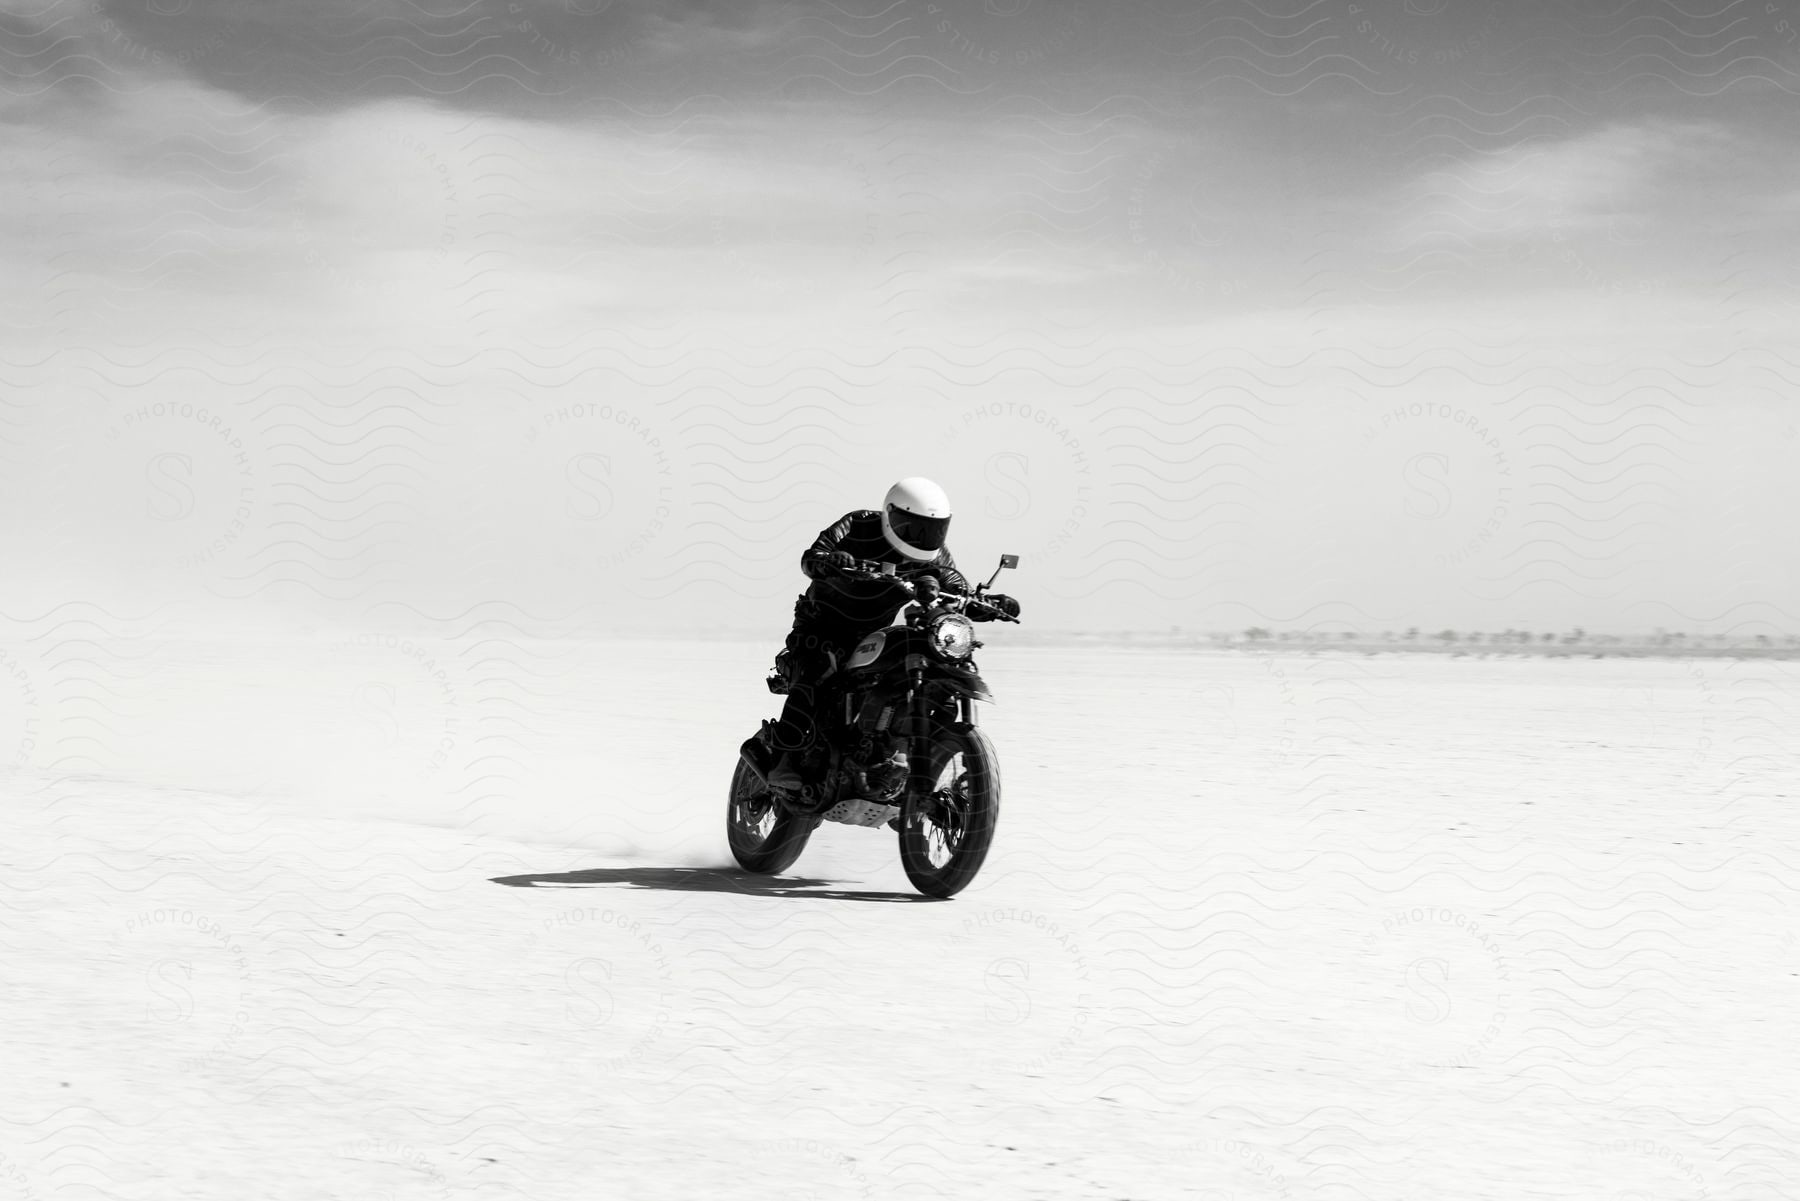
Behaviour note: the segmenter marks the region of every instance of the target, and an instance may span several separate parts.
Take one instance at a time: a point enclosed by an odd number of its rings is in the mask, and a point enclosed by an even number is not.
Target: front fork
[[[908,760],[910,769],[907,787],[909,809],[922,810],[929,798],[933,781],[929,776],[931,743],[929,703],[923,684],[924,670],[922,658],[914,655],[908,665],[910,685],[906,700],[910,734]]]
[[[907,787],[908,800],[920,806],[929,799],[935,781],[930,775],[931,752],[933,743],[929,702],[924,689],[924,668],[922,662],[909,663],[909,689],[906,702],[911,732],[908,755],[910,770]],[[971,697],[964,695],[957,698],[958,717],[964,723],[973,727],[976,723],[975,703]]]

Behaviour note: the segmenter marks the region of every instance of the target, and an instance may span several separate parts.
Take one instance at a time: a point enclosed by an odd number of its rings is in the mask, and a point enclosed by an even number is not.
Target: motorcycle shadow
[[[853,891],[828,887],[837,881],[795,876],[765,876],[734,869],[672,868],[598,868],[556,873],[528,874],[491,878],[491,882],[511,887],[582,887],[611,885],[667,891],[708,892],[732,892],[740,895],[887,903],[933,902],[940,899],[909,892]]]

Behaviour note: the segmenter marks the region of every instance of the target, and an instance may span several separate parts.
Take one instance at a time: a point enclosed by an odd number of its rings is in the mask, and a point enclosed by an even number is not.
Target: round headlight
[[[973,624],[965,617],[955,614],[947,614],[937,619],[933,625],[931,634],[934,647],[940,654],[952,659],[961,659],[972,653],[974,638]]]

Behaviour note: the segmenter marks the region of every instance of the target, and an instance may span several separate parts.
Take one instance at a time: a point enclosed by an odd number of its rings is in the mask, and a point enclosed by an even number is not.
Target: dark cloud
[[[654,3],[649,0],[469,0],[415,4],[409,0],[102,0],[95,21],[82,23],[82,43],[117,71],[177,72],[250,99],[311,108],[334,108],[394,97],[420,98],[455,107],[551,110],[595,93],[641,95],[726,53],[766,43],[789,14],[777,3]]]

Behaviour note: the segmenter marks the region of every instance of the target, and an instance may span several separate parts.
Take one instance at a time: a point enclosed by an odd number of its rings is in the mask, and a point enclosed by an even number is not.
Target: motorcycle
[[[801,765],[801,788],[772,787],[751,762],[741,756],[731,779],[726,829],[733,856],[745,870],[760,874],[783,873],[798,859],[816,827],[827,821],[868,828],[888,827],[897,831],[901,862],[911,884],[925,895],[947,899],[973,881],[989,852],[1000,808],[1000,771],[993,745],[977,724],[975,703],[995,700],[976,668],[973,615],[988,620],[1018,621],[984,599],[1001,571],[1018,565],[1017,555],[1003,555],[992,577],[966,595],[898,579],[894,564],[863,560],[845,571],[852,579],[888,578],[912,598],[893,623],[868,635],[816,686],[826,690],[815,707],[823,751]],[[772,692],[788,691],[779,674],[767,681]]]

